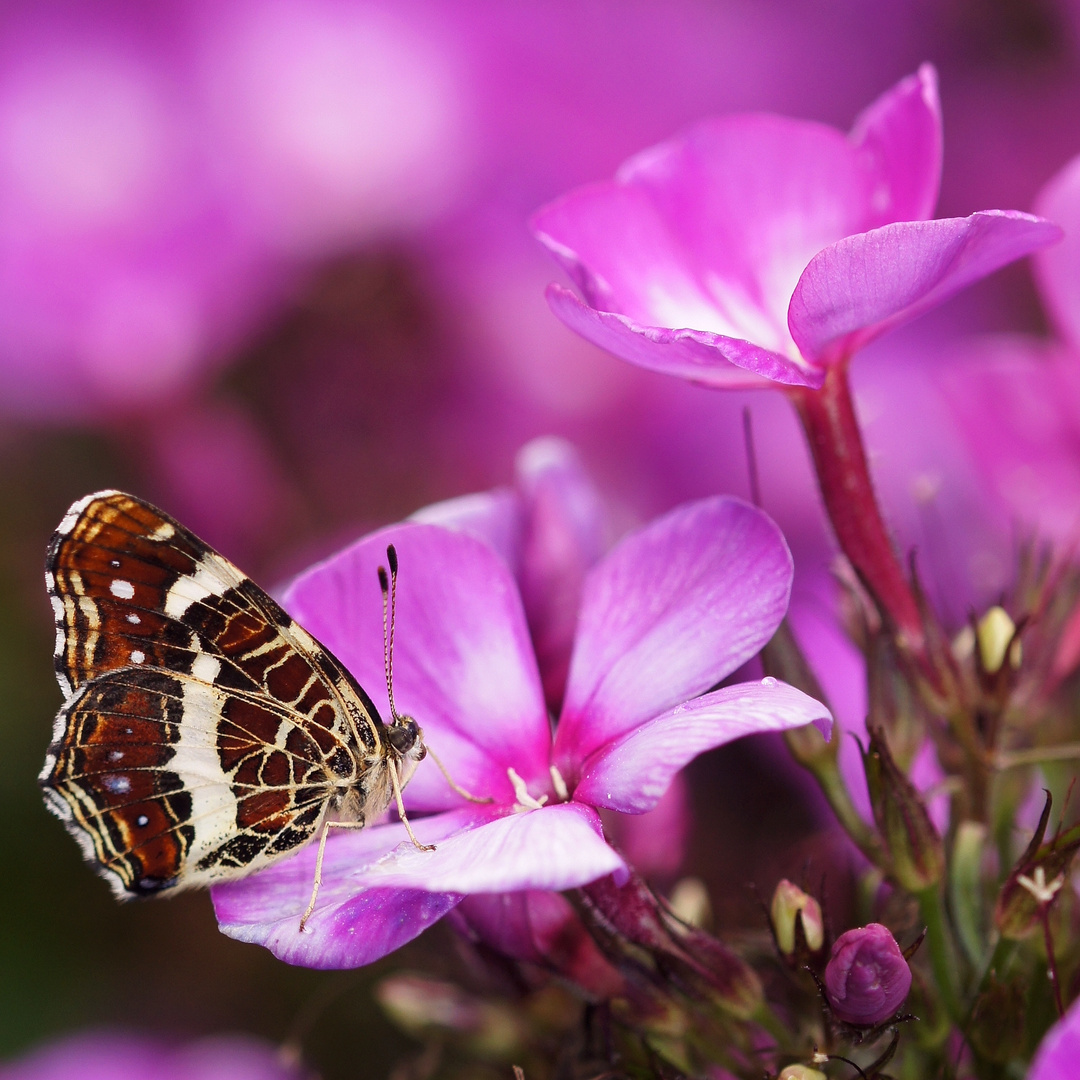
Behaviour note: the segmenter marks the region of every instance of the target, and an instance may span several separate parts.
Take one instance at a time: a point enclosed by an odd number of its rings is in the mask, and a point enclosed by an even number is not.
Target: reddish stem
[[[859,426],[854,411],[845,362],[828,367],[824,384],[818,391],[795,386],[787,390],[797,409],[810,446],[823,499],[838,542],[873,599],[897,631],[907,649],[919,656],[925,651],[922,621],[914,595],[903,573],[882,518],[870,478]]]

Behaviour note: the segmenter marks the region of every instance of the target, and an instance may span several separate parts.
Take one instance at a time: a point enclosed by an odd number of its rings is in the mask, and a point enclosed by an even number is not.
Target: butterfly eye
[[[415,745],[419,736],[419,727],[412,718],[407,716],[400,718],[399,722],[388,727],[386,731],[386,738],[393,749],[400,755],[407,754]]]

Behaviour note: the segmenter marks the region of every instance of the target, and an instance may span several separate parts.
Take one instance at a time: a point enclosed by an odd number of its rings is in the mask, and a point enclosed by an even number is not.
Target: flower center
[[[542,795],[538,800],[530,794],[525,782],[513,767],[508,767],[507,772],[515,793],[515,803],[513,808],[514,812],[524,812],[541,808],[548,800],[548,795]]]

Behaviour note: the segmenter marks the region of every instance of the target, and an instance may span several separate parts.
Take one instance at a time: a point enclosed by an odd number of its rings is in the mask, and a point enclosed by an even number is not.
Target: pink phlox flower
[[[816,723],[828,732],[832,720],[824,706],[774,679],[706,692],[757,652],[773,633],[787,607],[792,570],[790,553],[778,529],[763,513],[735,499],[716,497],[680,507],[623,540],[584,574],[563,702],[554,735],[520,590],[508,565],[490,544],[465,531],[412,522],[375,532],[300,576],[285,595],[286,608],[342,660],[388,717],[383,665],[381,600],[376,573],[389,543],[396,544],[400,562],[395,688],[398,708],[418,718],[426,739],[464,789],[495,801],[473,805],[454,792],[429,758],[421,763],[405,794],[417,836],[436,851],[416,851],[397,821],[330,837],[319,903],[302,935],[298,923],[313,884],[314,845],[250,878],[213,890],[220,925],[228,935],[265,945],[288,962],[318,967],[348,967],[370,962],[413,938],[469,895],[567,890],[626,869],[621,856],[604,840],[599,808],[635,815],[653,809],[680,768],[702,751],[750,733]]]
[[[250,1037],[234,1035],[210,1037],[193,1042],[172,1045],[140,1035],[103,1031],[90,1031],[67,1037],[33,1050],[19,1060],[0,1066],[0,1076],[5,1080],[143,1080],[150,1077],[160,1080],[301,1080],[308,1075],[304,1068],[284,1062],[277,1048]]]
[[[995,508],[1061,543],[1074,543],[1080,535],[1080,244],[1080,155],[1049,180],[1035,199],[1035,209],[1061,223],[1065,230],[1065,241],[1033,259],[1036,280],[1045,308],[1058,334],[1057,340],[1018,334],[987,336],[967,342],[953,355],[951,368],[941,376],[942,388],[957,418]]]
[[[826,369],[881,334],[929,310],[959,290],[1013,260],[1060,238],[1061,230],[1045,220],[1015,211],[988,210],[962,218],[930,220],[940,185],[942,138],[936,72],[925,64],[865,109],[848,135],[821,124],[762,114],[736,115],[706,120],[623,163],[614,180],[582,187],[541,209],[532,220],[535,233],[578,286],[582,297],[559,285],[549,286],[548,300],[556,315],[581,335],[630,362],[712,386],[742,388],[781,383],[820,387]]]

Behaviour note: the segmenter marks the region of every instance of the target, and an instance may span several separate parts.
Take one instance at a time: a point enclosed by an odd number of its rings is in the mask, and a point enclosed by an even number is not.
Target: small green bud
[[[824,929],[821,907],[817,900],[786,879],[781,879],[774,892],[770,910],[772,925],[780,952],[786,957],[794,955],[798,946],[797,925],[801,921],[805,947],[812,953],[820,952],[824,943]]]
[[[906,889],[918,893],[941,880],[945,865],[944,851],[941,839],[929,816],[920,794],[895,763],[881,728],[872,728],[870,732],[869,746],[863,757],[864,765],[874,818],[890,856],[890,874]]]
[[[1019,668],[1021,660],[1021,644],[1016,638],[1016,625],[1008,614],[1002,607],[995,605],[989,609],[978,623],[976,629],[976,636],[982,668],[991,675],[999,671],[1005,663],[1007,653],[1010,667]]]
[[[800,1064],[786,1066],[779,1075],[778,1080],[827,1080],[826,1075],[816,1069]]]

